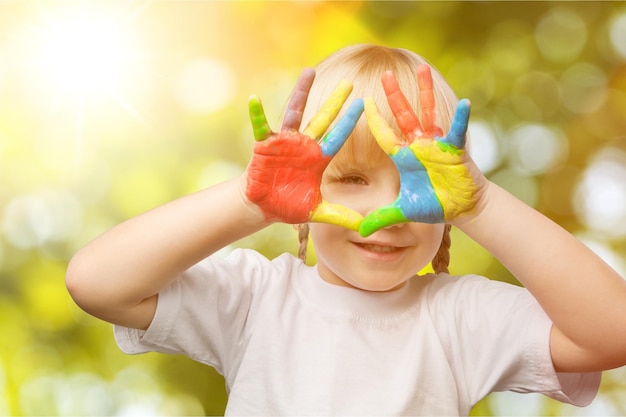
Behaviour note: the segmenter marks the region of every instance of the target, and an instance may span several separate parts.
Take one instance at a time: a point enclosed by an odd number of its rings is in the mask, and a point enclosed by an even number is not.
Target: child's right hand
[[[273,132],[268,123],[261,103],[258,97],[252,96],[249,101],[249,111],[254,134],[256,141],[252,158],[247,169],[245,195],[249,201],[259,207],[267,220],[295,224],[310,222],[321,222],[335,224],[357,231],[363,216],[345,207],[329,203],[323,200],[320,189],[323,172],[334,156],[345,142],[352,131],[363,110],[363,101],[357,98],[351,105],[345,114],[325,136],[319,145],[317,141],[326,131],[337,115],[352,90],[352,84],[346,80],[342,81],[306,127],[303,132],[299,131],[302,115],[315,74],[314,70],[308,69],[303,71],[294,90],[280,132]]]
[[[366,236],[393,224],[411,221],[426,223],[451,223],[475,211],[486,187],[487,182],[465,150],[466,132],[469,120],[470,104],[468,100],[461,100],[458,104],[449,132],[445,135],[435,121],[435,100],[431,73],[429,65],[421,65],[417,71],[423,120],[420,122],[400,88],[392,72],[383,73],[382,81],[389,105],[402,134],[397,134],[380,114],[373,99],[369,98],[365,100],[365,111],[369,126],[380,147],[390,156],[400,173],[400,191],[395,201],[368,214],[360,226],[360,234]]]

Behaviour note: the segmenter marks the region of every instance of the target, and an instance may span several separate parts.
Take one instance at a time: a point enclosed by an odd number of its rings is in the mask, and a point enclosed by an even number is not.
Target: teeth
[[[382,253],[389,253],[393,252],[397,250],[397,248],[392,246],[382,246],[376,245],[362,244],[364,245],[360,245],[365,249],[373,252]]]

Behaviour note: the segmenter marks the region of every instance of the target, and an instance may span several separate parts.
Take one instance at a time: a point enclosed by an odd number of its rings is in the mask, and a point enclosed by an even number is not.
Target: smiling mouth
[[[393,246],[385,246],[370,244],[356,244],[360,247],[368,251],[376,253],[392,253],[397,252],[401,250],[401,248]]]

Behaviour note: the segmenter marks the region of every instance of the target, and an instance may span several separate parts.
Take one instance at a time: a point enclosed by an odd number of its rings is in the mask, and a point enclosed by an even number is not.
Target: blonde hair
[[[387,102],[380,78],[384,71],[389,70],[393,71],[401,89],[419,118],[421,113],[416,75],[417,67],[421,64],[429,64],[426,60],[414,52],[404,49],[362,44],[347,47],[335,52],[316,66],[316,78],[310,93],[304,113],[302,127],[306,125],[335,87],[343,79],[350,79],[354,87],[347,103],[358,97],[372,97],[376,102],[381,113],[391,126],[397,129],[397,125]],[[350,137],[328,167],[326,172],[332,172],[336,166],[347,167],[379,164],[388,156],[381,150],[371,132],[364,117],[361,117]],[[438,126],[446,133],[449,129],[458,99],[441,74],[433,68],[432,73]],[[446,224],[441,245],[431,263],[436,273],[448,272],[450,240],[450,226]],[[304,261],[306,257],[308,238],[308,223],[297,226],[299,243],[298,256]],[[342,113],[349,106],[345,105]]]

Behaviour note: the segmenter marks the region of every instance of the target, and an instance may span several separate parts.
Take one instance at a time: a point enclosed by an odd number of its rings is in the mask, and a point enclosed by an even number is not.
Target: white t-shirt
[[[146,332],[116,326],[115,332],[118,345],[126,354],[153,351],[181,354],[216,368],[225,378],[229,395],[227,415],[468,415],[473,405],[492,391],[541,392],[553,398],[578,405],[587,405],[596,396],[601,374],[557,374],[553,368],[549,350],[550,321],[533,297],[523,288],[477,276],[452,277],[446,274],[417,276],[398,290],[382,293],[375,293],[329,284],[321,279],[315,267],[307,266],[292,255],[285,254],[271,261],[253,250],[236,250],[226,258],[210,257],[190,269],[160,294],[154,320]]]

